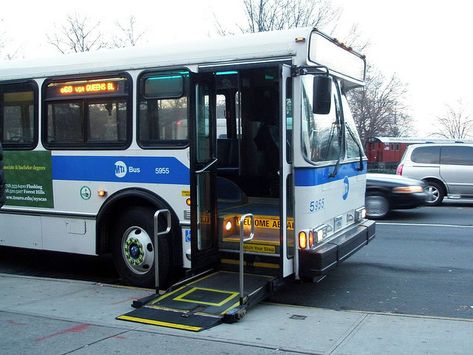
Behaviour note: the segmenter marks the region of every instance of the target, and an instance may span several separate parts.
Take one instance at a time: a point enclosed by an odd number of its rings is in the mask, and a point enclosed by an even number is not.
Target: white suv
[[[431,205],[439,205],[445,196],[458,197],[468,197],[473,198],[473,144],[455,143],[450,144],[417,144],[408,146],[398,167],[396,173],[410,178],[421,180],[425,182],[430,196],[427,203]]]

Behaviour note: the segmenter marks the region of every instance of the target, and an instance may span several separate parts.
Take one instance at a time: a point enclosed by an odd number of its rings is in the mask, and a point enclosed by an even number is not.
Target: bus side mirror
[[[331,96],[332,84],[332,78],[327,76],[315,75],[313,82],[313,114],[328,114],[330,111],[332,94]]]

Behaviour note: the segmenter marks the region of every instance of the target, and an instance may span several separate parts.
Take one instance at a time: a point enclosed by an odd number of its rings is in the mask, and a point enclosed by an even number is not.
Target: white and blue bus
[[[164,45],[148,49],[124,49],[62,56],[56,59],[3,63],[0,67],[0,138],[4,150],[5,204],[0,211],[0,245],[90,255],[112,253],[117,270],[126,284],[145,286],[154,284],[153,216],[156,210],[167,209],[170,213],[170,232],[159,241],[159,281],[163,286],[209,268],[231,270],[239,266],[240,234],[247,236],[253,229],[253,239],[244,244],[245,274],[269,275],[280,280],[292,276],[298,279],[317,279],[368,243],[375,235],[374,224],[365,219],[364,199],[367,164],[346,96],[348,91],[364,86],[365,58],[315,29],[306,28]]]

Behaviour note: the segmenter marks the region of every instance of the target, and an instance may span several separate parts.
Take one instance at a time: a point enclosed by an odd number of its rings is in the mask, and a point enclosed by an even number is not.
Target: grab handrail
[[[244,243],[249,241],[253,239],[255,226],[254,223],[254,215],[250,213],[242,215],[239,222],[240,230],[240,240],[239,263],[239,274],[240,296],[240,305],[243,305],[245,303],[244,296]],[[251,219],[250,220],[250,232],[249,236],[245,239],[244,223],[247,218]]]

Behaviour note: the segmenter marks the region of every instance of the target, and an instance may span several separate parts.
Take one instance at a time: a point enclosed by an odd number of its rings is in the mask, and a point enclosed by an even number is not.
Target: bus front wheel
[[[155,282],[154,271],[155,254],[153,238],[153,210],[142,207],[135,207],[130,209],[126,212],[118,216],[116,225],[114,226],[112,253],[115,266],[123,281],[127,284],[140,287],[154,287]],[[168,279],[170,258],[169,257],[169,245],[166,237],[161,237],[159,241],[159,263],[160,285],[165,285]]]

